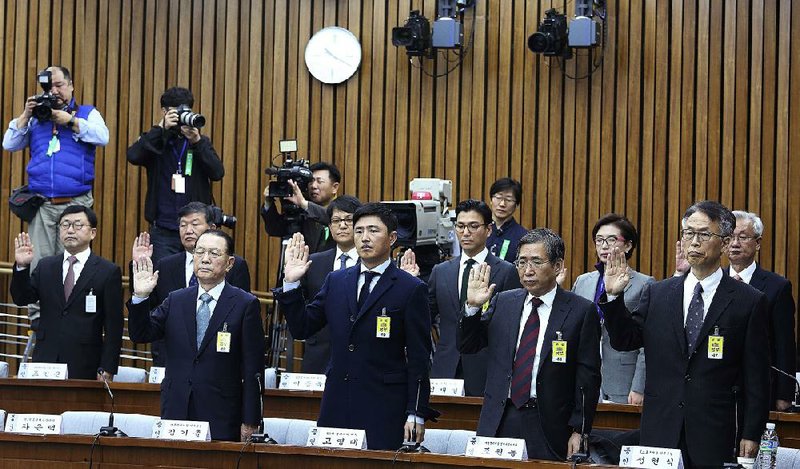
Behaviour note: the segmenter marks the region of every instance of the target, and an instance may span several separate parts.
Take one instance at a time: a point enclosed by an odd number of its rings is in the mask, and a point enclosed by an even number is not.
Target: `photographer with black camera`
[[[172,87],[165,91],[160,98],[163,115],[162,119],[128,148],[127,159],[131,164],[146,167],[148,183],[145,204],[145,218],[150,224],[150,237],[154,250],[152,257],[154,263],[163,258],[183,251],[177,222],[179,209],[190,202],[212,203],[211,181],[220,181],[224,175],[224,167],[209,138],[200,134],[200,129],[205,123],[205,117],[191,111],[194,101],[191,91],[180,87]]]
[[[325,162],[319,162],[310,166],[311,178],[307,182],[302,175],[288,177],[286,182],[292,193],[281,198],[270,196],[270,186],[264,189],[265,202],[260,212],[265,223],[265,229],[268,235],[278,237],[287,237],[298,231],[302,233],[311,253],[327,250],[336,246],[328,227],[329,219],[325,209],[336,196],[341,178],[339,170],[335,165]],[[273,202],[277,198],[281,205],[280,213]],[[301,185],[307,183],[307,198]],[[284,168],[291,175],[291,168]],[[278,174],[279,181],[282,176]]]
[[[107,145],[109,138],[109,131],[99,111],[93,105],[78,105],[73,95],[74,87],[69,70],[61,66],[51,66],[39,73],[36,78],[44,93],[26,98],[24,110],[19,116],[11,121],[4,135],[3,149],[14,152],[30,146],[30,161],[27,166],[28,180],[28,194],[42,203],[29,223],[29,233],[36,248],[31,266],[32,271],[41,258],[58,254],[63,251],[57,224],[60,215],[67,206],[76,204],[91,207],[93,203],[92,190],[94,178],[94,164],[96,147]]]

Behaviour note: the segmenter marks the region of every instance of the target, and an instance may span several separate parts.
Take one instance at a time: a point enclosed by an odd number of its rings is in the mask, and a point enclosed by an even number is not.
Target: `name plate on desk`
[[[59,363],[35,363],[29,362],[20,364],[17,376],[18,379],[34,379],[57,380],[64,380],[68,379],[68,374],[67,365]]]
[[[619,466],[635,468],[659,469],[663,468],[672,469],[683,469],[684,465],[682,459],[682,455],[680,450],[667,448],[643,446],[626,446],[622,447]]]
[[[279,389],[286,390],[317,391],[323,391],[325,387],[326,377],[324,374],[290,373],[282,373],[280,378]]]
[[[365,430],[357,429],[350,429],[323,427],[314,427],[309,430],[306,446],[334,448],[355,449],[367,449],[367,444]]]
[[[12,413],[8,415],[5,424],[5,432],[14,433],[43,434],[53,435],[61,433],[61,421],[62,417],[60,415],[40,414],[16,414]]]
[[[469,438],[465,451],[465,456],[500,459],[517,460],[527,460],[527,449],[524,439],[510,438],[500,438],[475,436]]]
[[[152,431],[151,438],[165,440],[198,441],[211,441],[210,431],[208,422],[202,421],[171,420],[162,419],[154,422]]]
[[[159,384],[163,381],[165,374],[165,367],[152,366],[150,369],[148,377],[148,383],[153,384]]]
[[[464,379],[430,379],[430,394],[440,396],[464,396]]]

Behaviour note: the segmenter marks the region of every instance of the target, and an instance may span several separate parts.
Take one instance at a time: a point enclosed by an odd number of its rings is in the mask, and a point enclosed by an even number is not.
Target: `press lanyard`
[[[185,138],[180,153],[176,152],[175,145],[172,146],[172,151],[176,158],[177,162],[177,174],[182,174],[182,157],[187,147],[188,142]]]

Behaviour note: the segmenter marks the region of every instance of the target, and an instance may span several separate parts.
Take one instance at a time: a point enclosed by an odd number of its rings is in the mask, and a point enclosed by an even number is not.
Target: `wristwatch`
[[[74,115],[70,118],[69,125],[70,128],[74,128],[76,123],[76,119]]]

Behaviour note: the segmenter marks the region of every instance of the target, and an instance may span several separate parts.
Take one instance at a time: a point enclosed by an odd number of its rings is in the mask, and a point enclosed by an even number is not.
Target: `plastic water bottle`
[[[759,448],[754,468],[763,469],[773,469],[776,467],[777,451],[779,444],[779,440],[775,430],[775,423],[767,423],[766,428],[761,437]]]

